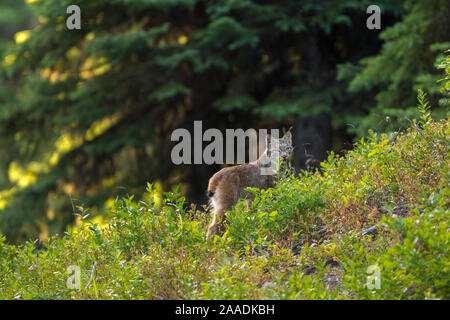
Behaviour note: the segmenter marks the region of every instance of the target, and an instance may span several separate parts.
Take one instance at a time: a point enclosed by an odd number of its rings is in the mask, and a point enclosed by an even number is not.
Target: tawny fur
[[[207,194],[210,198],[210,202],[214,209],[214,215],[213,220],[208,229],[207,238],[208,240],[213,234],[223,234],[223,223],[225,219],[225,212],[230,209],[237,203],[239,199],[246,199],[248,208],[252,200],[254,199],[254,195],[244,189],[248,187],[263,189],[274,187],[274,175],[261,175],[262,166],[270,166],[270,146],[268,143],[268,147],[258,160],[250,163],[224,168],[219,171],[210,178],[207,191]],[[291,134],[288,133],[278,141],[286,141],[285,145],[280,143],[280,154],[284,159],[292,152]]]

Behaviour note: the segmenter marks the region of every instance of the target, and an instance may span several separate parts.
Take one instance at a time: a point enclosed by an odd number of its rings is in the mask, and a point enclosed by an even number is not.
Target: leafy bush
[[[419,98],[422,119],[411,122],[412,126],[405,132],[379,135],[372,132],[367,139],[361,139],[346,156],[338,156],[333,153],[321,165],[322,173],[302,173],[298,178],[288,174],[282,176],[273,189],[264,190],[250,189],[257,197],[248,210],[242,201],[227,213],[227,233],[208,242],[204,239],[210,216],[207,212],[190,207],[178,191],[167,192],[161,204],[157,204],[150,183],[147,189],[146,201],[137,202],[131,197],[116,201],[105,224],[94,223],[89,217],[89,210],[79,208],[80,226],[69,228],[65,234],[42,243],[30,241],[21,246],[10,246],[4,237],[0,237],[0,298],[7,299],[295,299],[450,299],[448,214],[449,208],[448,119],[435,122],[431,120],[423,93]],[[70,286],[75,276],[68,266],[77,266],[80,271],[80,288]],[[379,287],[370,286],[370,272],[375,267],[380,273]]]

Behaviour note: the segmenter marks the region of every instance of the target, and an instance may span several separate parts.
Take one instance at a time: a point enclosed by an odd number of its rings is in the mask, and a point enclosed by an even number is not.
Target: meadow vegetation
[[[303,172],[299,177],[288,173],[282,175],[273,190],[251,190],[257,196],[250,209],[241,201],[227,214],[226,233],[207,242],[205,238],[210,215],[205,208],[200,209],[186,203],[184,195],[176,191],[164,193],[164,199],[159,202],[150,183],[143,201],[136,201],[133,196],[116,200],[108,215],[108,223],[101,225],[92,221],[86,208],[76,207],[81,224],[40,244],[34,240],[19,246],[9,245],[3,235],[0,239],[0,298],[5,299],[450,299],[449,246],[449,117],[433,122],[424,92],[419,92],[420,120],[413,120],[408,130],[386,134],[370,133],[369,137],[356,142],[353,150],[341,155],[330,153],[328,159],[321,164],[321,172]],[[66,284],[71,275],[67,270],[70,265],[79,266],[81,273],[80,289],[70,289]],[[379,268],[380,285],[377,289],[370,285],[370,265]]]

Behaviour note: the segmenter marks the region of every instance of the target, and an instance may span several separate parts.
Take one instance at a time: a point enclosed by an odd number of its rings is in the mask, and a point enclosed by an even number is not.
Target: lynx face
[[[272,164],[281,165],[288,164],[293,151],[292,140],[292,136],[290,132],[287,132],[282,138],[278,139],[267,139],[266,144],[267,142],[267,155],[270,159]]]

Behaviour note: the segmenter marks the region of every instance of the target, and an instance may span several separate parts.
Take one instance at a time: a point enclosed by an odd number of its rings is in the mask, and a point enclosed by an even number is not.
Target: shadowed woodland
[[[450,299],[449,207],[450,199],[449,141],[450,71],[450,0],[377,1],[303,0],[0,0],[0,299],[379,299]],[[258,173],[263,164],[240,166],[241,173],[229,176],[237,168],[224,168],[208,187],[208,179],[224,165],[175,165],[171,158],[171,133],[183,127],[193,134],[195,121],[202,121],[202,129],[276,129],[293,131],[263,155],[267,161],[277,149],[285,161],[295,145],[290,167],[280,161],[278,173],[263,180]],[[81,10],[81,29],[68,29],[67,6],[78,5]],[[381,9],[380,29],[368,29],[366,8],[375,4]],[[214,221],[206,206],[206,188],[216,203]],[[254,201],[236,201],[238,193]]]
[[[170,158],[172,131],[178,128],[192,129],[194,120],[203,120],[203,129],[250,128],[293,128],[295,151],[292,162],[298,174],[304,168],[309,153],[322,162],[331,150],[342,155],[352,148],[353,142],[367,135],[368,128],[380,133],[402,130],[411,125],[407,119],[416,116],[416,94],[419,87],[427,91],[435,119],[444,117],[448,109],[442,102],[439,80],[443,74],[435,67],[445,59],[444,51],[449,47],[450,24],[449,0],[378,1],[381,11],[381,30],[368,30],[366,8],[374,1],[256,0],[226,1],[178,0],[107,1],[93,0],[31,0],[23,1],[1,0],[0,5],[0,47],[1,61],[0,84],[0,230],[12,243],[61,233],[75,221],[75,206],[91,207],[91,214],[101,216],[117,197],[133,194],[139,199],[149,180],[154,184],[155,192],[174,190],[178,186],[188,202],[200,206],[206,203],[205,192],[208,180],[220,165],[174,165]],[[74,3],[81,8],[81,30],[68,30],[66,8]]]

